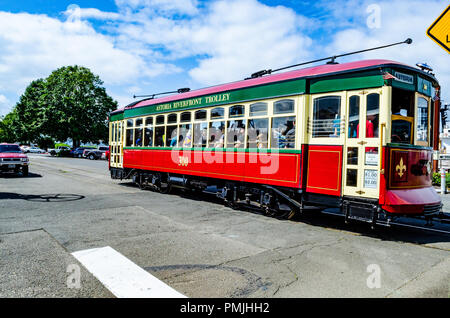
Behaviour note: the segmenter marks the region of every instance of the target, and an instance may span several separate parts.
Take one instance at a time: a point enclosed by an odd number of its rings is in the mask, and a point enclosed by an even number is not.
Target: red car
[[[28,156],[24,154],[18,145],[14,144],[0,143],[0,171],[3,172],[14,171],[15,173],[22,172],[22,176],[27,176],[29,169],[29,160]]]

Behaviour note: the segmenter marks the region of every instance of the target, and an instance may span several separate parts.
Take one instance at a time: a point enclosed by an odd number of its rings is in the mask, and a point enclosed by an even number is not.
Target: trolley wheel
[[[159,188],[159,192],[163,194],[169,194],[172,188],[170,184],[166,183],[167,184],[161,183],[161,184]]]
[[[158,173],[156,176],[157,183],[156,184],[158,188],[158,191],[163,194],[167,194],[171,192],[172,187],[168,180],[167,174],[164,174]]]
[[[276,207],[276,211],[274,216],[280,219],[292,220],[297,214],[298,211],[299,213],[299,209],[295,207],[284,204],[285,209],[281,209],[282,204],[279,203],[281,202],[277,202]],[[286,206],[288,207],[286,210]]]
[[[277,214],[276,213],[274,210],[267,206],[265,206],[264,208],[263,206],[263,211],[264,215],[268,216],[269,217],[273,217]]]

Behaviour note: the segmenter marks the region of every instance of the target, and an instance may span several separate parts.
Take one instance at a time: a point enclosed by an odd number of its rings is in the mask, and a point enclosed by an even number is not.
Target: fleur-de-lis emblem
[[[400,162],[396,167],[396,171],[397,171],[400,178],[404,175],[404,172],[406,172],[406,167],[403,162],[403,157],[402,159],[401,157]]]

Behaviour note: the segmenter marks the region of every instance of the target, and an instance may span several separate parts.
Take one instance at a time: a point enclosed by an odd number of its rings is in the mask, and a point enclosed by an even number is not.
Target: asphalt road
[[[177,291],[189,297],[450,297],[450,237],[413,230],[391,229],[370,230],[366,225],[344,224],[342,219],[311,212],[297,220],[289,221],[273,219],[256,213],[229,209],[210,196],[195,197],[181,192],[165,195],[149,191],[142,191],[128,182],[110,180],[106,162],[67,158],[53,158],[47,155],[31,155],[30,177],[0,175],[0,297],[115,297],[110,290],[79,263],[71,253],[109,246]],[[81,273],[80,285],[75,287],[69,283],[72,263],[80,267]]]

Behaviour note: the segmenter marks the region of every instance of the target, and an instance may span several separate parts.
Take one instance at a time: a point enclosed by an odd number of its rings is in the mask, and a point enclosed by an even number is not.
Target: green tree
[[[17,122],[17,115],[15,111],[13,110],[4,117],[0,122],[0,142],[3,142],[12,143],[17,141],[17,136],[15,126]]]
[[[25,143],[36,142],[41,136],[43,132],[43,128],[45,121],[45,105],[43,99],[46,93],[46,84],[44,79],[39,79],[30,83],[30,84],[20,98],[13,110],[17,114],[12,125],[18,141]]]
[[[73,142],[73,147],[78,147],[81,142],[96,142],[100,140],[107,141],[108,137],[108,125],[107,116],[109,112],[117,108],[117,102],[108,96],[100,78],[85,67],[75,66],[67,66],[55,70],[49,77],[31,82],[12,111],[0,121],[0,140],[8,142],[37,143],[48,145],[52,140],[64,141],[70,138]]]
[[[102,82],[98,76],[93,74],[90,70],[84,67],[76,66],[67,66],[55,70],[45,81],[45,92],[41,96],[44,107],[42,132],[51,137],[57,140],[63,141],[68,138],[72,139],[74,148],[79,146],[80,142],[96,142],[100,140],[107,141],[108,137],[108,125],[107,116],[109,112],[117,108],[117,102],[108,96]]]

